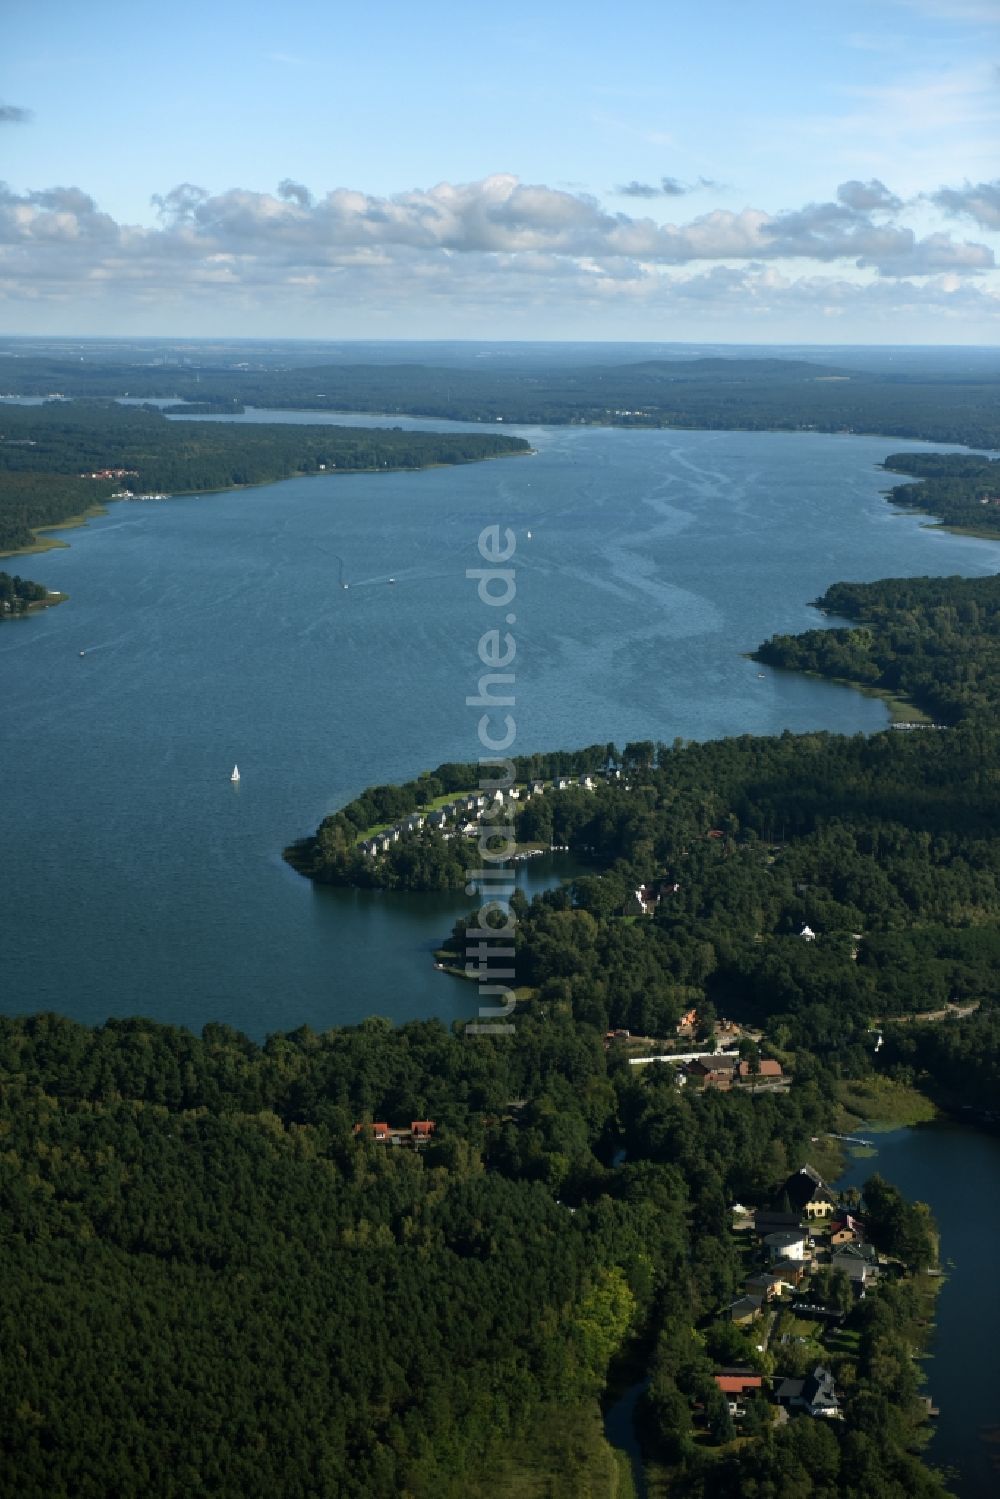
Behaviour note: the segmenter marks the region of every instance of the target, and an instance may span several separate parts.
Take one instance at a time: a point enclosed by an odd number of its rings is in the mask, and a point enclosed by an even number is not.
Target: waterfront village
[[[743,1240],[746,1275],[742,1294],[723,1311],[731,1324],[749,1333],[753,1350],[776,1371],[769,1375],[749,1364],[716,1368],[714,1379],[736,1423],[746,1417],[749,1400],[755,1396],[775,1407],[774,1419],[780,1422],[797,1412],[824,1419],[842,1419],[841,1396],[833,1368],[856,1350],[857,1335],[850,1328],[852,1311],[883,1278],[898,1279],[907,1272],[897,1259],[877,1252],[869,1242],[856,1191],[840,1197],[808,1163],[788,1177],[773,1207],[752,1209],[733,1204],[733,1229]],[[927,1417],[937,1416],[937,1410],[925,1396],[923,1403]],[[795,1374],[781,1373],[783,1366],[795,1366]]]
[[[771,1207],[732,1206],[732,1229],[739,1243],[745,1273],[741,1293],[731,1304],[718,1308],[713,1323],[730,1328],[727,1348],[734,1362],[719,1362],[712,1375],[737,1435],[798,1416],[827,1420],[843,1420],[843,1380],[857,1352],[858,1334],[851,1326],[852,1313],[881,1279],[896,1280],[908,1273],[899,1260],[876,1251],[869,1241],[859,1192],[840,1195],[808,1163],[788,1177]],[[619,1028],[604,1036],[604,1049],[624,1055],[632,1068],[662,1063],[673,1067],[676,1085],[706,1092],[742,1091],[751,1096],[788,1091],[793,1081],[778,1059],[762,1054],[763,1032],[693,1007],[681,1016],[671,1038],[643,1036]],[[620,770],[608,768],[597,774],[532,781],[504,789],[458,795],[360,838],[358,847],[366,857],[375,858],[427,826],[446,837],[475,838],[497,818],[499,809],[511,811],[532,797],[578,789],[592,793],[600,780],[613,780],[630,789]],[[435,1121],[425,1120],[398,1127],[383,1121],[356,1123],[354,1136],[386,1146],[423,1150],[433,1141]],[[634,920],[653,916],[660,903],[681,889],[669,880],[639,887],[629,896],[623,915]],[[691,1413],[696,1427],[711,1424],[708,1406],[695,1400]],[[803,942],[814,942],[818,934],[805,924],[797,934]],[[923,1399],[927,1419],[939,1414],[928,1398]],[[510,1120],[515,1121],[524,1101],[511,1103]],[[545,850],[530,848],[513,855],[525,859]],[[709,839],[725,838],[723,830],[710,829]],[[862,936],[854,933],[854,958]],[[876,1026],[876,1051],[883,1040]]]
[[[791,1084],[778,1060],[759,1055],[762,1033],[732,1021],[705,1017],[692,1008],[678,1020],[675,1037],[667,1039],[636,1035],[621,1029],[607,1033],[604,1048],[616,1045],[628,1052],[631,1066],[639,1066],[658,1061],[682,1065],[677,1077],[679,1086],[689,1081],[716,1091],[746,1086],[751,1091],[785,1091]],[[575,790],[594,793],[599,782],[615,783],[628,792],[632,785],[620,769],[610,764],[602,770],[578,777],[558,776],[550,781],[534,780],[497,789],[459,794],[359,837],[357,847],[362,856],[373,860],[389,852],[393,846],[427,828],[436,829],[444,839],[474,839],[493,827],[501,811],[511,813],[533,797]],[[681,891],[679,882],[668,879],[639,886],[626,899],[622,914],[627,920],[652,917],[662,902]],[[543,846],[531,845],[506,858],[505,862],[522,861],[546,852]],[[798,935],[803,941],[814,942],[817,934],[805,924]],[[436,968],[461,975],[461,969],[439,961]],[[711,840],[723,840],[724,830],[713,828],[706,835]],[[701,1050],[683,1050],[697,1040],[703,1043]],[[552,844],[548,851],[561,851],[561,846]]]
[[[877,1252],[869,1242],[857,1191],[839,1196],[808,1163],[788,1177],[771,1207],[749,1208],[738,1202],[732,1205],[732,1229],[740,1244],[745,1273],[741,1294],[712,1319],[730,1328],[729,1349],[741,1361],[717,1365],[712,1375],[738,1435],[741,1423],[783,1422],[798,1415],[827,1420],[843,1420],[842,1395],[835,1370],[842,1370],[857,1351],[857,1333],[851,1329],[851,1314],[883,1277],[896,1280],[906,1273],[898,1259]],[[390,1147],[421,1149],[431,1144],[436,1128],[434,1120],[416,1120],[407,1127],[381,1121],[356,1123],[354,1137]],[[708,1409],[696,1400],[692,1414],[696,1426],[709,1424]],[[923,1403],[927,1419],[938,1415],[937,1409],[926,1396]],[[513,1119],[525,1104],[521,1099],[511,1105]]]
[[[381,828],[359,841],[358,848],[365,857],[374,858],[385,853],[405,836],[416,834],[425,826],[438,829],[446,840],[459,835],[473,840],[498,816],[500,810],[513,808],[548,791],[561,792],[577,788],[592,792],[596,790],[598,780],[617,781],[630,788],[619,769],[612,768],[598,774],[578,778],[558,777],[548,783],[538,780],[487,791],[472,792],[449,799],[424,811],[415,811],[395,824]],[[534,848],[529,852],[514,854],[514,859],[522,859],[544,852],[543,848]],[[641,907],[641,898],[637,892],[636,900]],[[636,914],[647,914],[644,908]]]

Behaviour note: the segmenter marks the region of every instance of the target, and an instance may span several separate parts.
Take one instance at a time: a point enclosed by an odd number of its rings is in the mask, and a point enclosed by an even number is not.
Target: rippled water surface
[[[466,899],[315,890],[282,864],[281,848],[367,784],[405,777],[448,758],[475,758],[476,641],[496,621],[466,577],[481,526],[495,522],[516,530],[517,749],[817,728],[870,731],[885,723],[881,704],[828,684],[760,670],[742,655],[774,631],[800,630],[818,622],[807,603],[835,579],[996,570],[1000,547],[927,530],[916,517],[893,513],[879,494],[890,481],[876,466],[900,441],[767,433],[655,432],[565,428],[528,431],[537,455],[426,473],[315,477],[243,492],[112,507],[107,516],[68,534],[69,549],[17,561],[18,569],[72,595],[66,605],[0,628],[3,1007],[11,1012],[53,1007],[89,1022],[136,1011],[195,1027],[215,1018],[258,1035],[307,1023],[319,1028],[377,1012],[397,1018],[468,1013],[472,987],[434,973],[430,952]],[[534,887],[559,877],[548,862],[529,871]],[[238,789],[228,781],[234,761],[243,773]],[[337,587],[341,557],[350,589]]]

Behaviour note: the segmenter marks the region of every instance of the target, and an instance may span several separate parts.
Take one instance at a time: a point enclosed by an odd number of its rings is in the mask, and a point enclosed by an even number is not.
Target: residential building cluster
[[[595,792],[599,779],[616,780],[621,778],[621,771],[611,770],[598,776],[586,775],[578,778],[558,777],[548,783],[541,780],[532,780],[519,786],[459,796],[437,808],[427,811],[416,811],[359,843],[357,848],[366,857],[373,858],[387,852],[404,837],[418,832],[426,826],[440,830],[446,839],[454,836],[475,837],[481,832],[480,822],[496,809],[518,806],[536,796],[573,789]]]
[[[688,1079],[699,1082],[704,1087],[725,1091],[742,1084],[753,1084],[758,1081],[773,1084],[786,1078],[781,1065],[776,1059],[762,1058],[755,1065],[737,1054],[727,1053],[717,1053],[696,1057],[687,1063],[685,1070]]]
[[[383,1120],[370,1123],[356,1123],[353,1128],[353,1135],[368,1137],[379,1143],[395,1146],[418,1148],[426,1145],[434,1134],[436,1125],[434,1120],[415,1120],[407,1127],[390,1125]]]
[[[761,1350],[767,1347],[781,1311],[787,1309],[797,1318],[823,1324],[823,1331],[839,1328],[848,1313],[843,1306],[830,1306],[808,1293],[810,1277],[820,1268],[844,1272],[856,1300],[862,1299],[879,1278],[883,1265],[866,1240],[863,1220],[843,1204],[810,1164],[789,1176],[780,1193],[780,1207],[749,1210],[736,1203],[733,1211],[752,1234],[759,1266],[746,1276],[741,1295],[726,1309],[730,1320],[738,1326],[759,1330]],[[821,1419],[841,1419],[841,1402],[832,1372],[820,1361],[804,1377],[764,1376],[749,1368],[719,1369],[714,1380],[727,1399],[730,1414],[738,1419],[746,1414],[747,1399],[759,1394],[787,1413],[803,1412]]]

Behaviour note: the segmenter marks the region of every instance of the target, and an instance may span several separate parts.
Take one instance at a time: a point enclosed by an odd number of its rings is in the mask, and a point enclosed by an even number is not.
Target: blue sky
[[[22,0],[6,8],[0,68],[0,326],[4,331],[363,337],[649,338],[736,341],[1000,343],[1000,0],[712,0],[624,4],[380,4],[368,12],[336,3],[180,3],[157,8],[114,0]]]

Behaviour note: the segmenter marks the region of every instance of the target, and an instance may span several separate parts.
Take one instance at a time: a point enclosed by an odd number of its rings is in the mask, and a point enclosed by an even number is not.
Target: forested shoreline
[[[910,475],[917,481],[894,487],[888,496],[892,504],[933,514],[944,527],[987,537],[1000,536],[1000,459],[993,459],[981,454],[916,453],[891,454],[883,463],[886,470]]]
[[[683,1495],[750,1493],[762,1481],[779,1493],[820,1460],[832,1493],[944,1496],[944,1484],[918,1460],[924,1414],[911,1355],[921,1336],[905,1279],[858,1309],[856,1351],[830,1352],[846,1417],[821,1434],[807,1415],[774,1428],[764,1404],[754,1408],[751,1444],[738,1443],[713,1381],[719,1363],[794,1375],[792,1353],[762,1354],[725,1310],[747,1272],[747,1248],[731,1230],[730,1201],[779,1203],[782,1182],[838,1117],[838,1064],[798,1051],[789,1095],[749,1097],[679,1089],[663,1068],[641,1077],[601,1044],[600,1032],[558,1006],[523,1014],[512,1039],[468,1038],[433,1021],[273,1036],[261,1047],[225,1026],[207,1025],[201,1036],[138,1019],[89,1028],[49,1015],[0,1022],[0,1123],[5,1141],[0,1203],[6,1273],[0,1290],[0,1493],[307,1494],[443,1499],[517,1492],[542,1453],[552,1499],[603,1494],[601,1444],[590,1432],[612,1356],[637,1335],[653,1350],[642,1425],[648,1450]],[[906,1206],[871,1183],[873,1240],[917,1269],[929,1250],[889,1238]],[[434,1120],[432,1140],[422,1151],[386,1148],[355,1129],[359,1120]]]
[[[528,1027],[551,1038],[562,1025],[593,1038],[630,1032],[654,1049],[670,1045],[681,1018],[695,1009],[704,1036],[722,1014],[757,1030],[793,1081],[787,1094],[707,1094],[678,1089],[668,1068],[632,1073],[615,1110],[629,1167],[643,1172],[642,1198],[662,1199],[663,1183],[648,1173],[654,1160],[701,1180],[710,1162],[741,1202],[765,1200],[774,1187],[730,1173],[696,1133],[708,1110],[752,1123],[802,1107],[805,1089],[819,1089],[834,1120],[839,1083],[879,1076],[914,1082],[962,1118],[995,1116],[1000,957],[1000,735],[996,728],[998,681],[991,645],[998,579],[893,579],[872,585],[833,585],[820,605],[858,620],[870,660],[884,673],[898,656],[902,676],[889,685],[920,695],[954,726],[944,729],[847,737],[820,733],[697,744],[593,746],[572,758],[525,757],[512,768],[518,783],[577,776],[582,783],[533,796],[510,810],[519,839],[558,844],[592,860],[594,871],[529,903],[513,894],[517,1037]],[[753,1400],[736,1432],[712,1393],[712,1364],[774,1369],[749,1338],[708,1314],[693,1322],[667,1294],[650,1317],[635,1320],[652,1350],[643,1363],[652,1380],[639,1412],[646,1458],[671,1491],[695,1499],[752,1494],[934,1495],[946,1489],[918,1458],[926,1434],[913,1358],[926,1337],[933,1283],[884,1284],[847,1323],[857,1361],[833,1360],[837,1378],[857,1387],[840,1424],[795,1419],[777,1430]],[[351,838],[469,782],[469,766],[447,766],[394,791],[375,787],[325,824],[313,852],[349,876]],[[442,830],[424,826],[414,837],[428,870],[435,849],[448,859]],[[448,946],[454,967],[464,965],[470,919],[457,923]],[[628,1077],[627,1053],[610,1045],[608,1080]],[[506,1146],[523,1162],[522,1116],[510,1119]],[[797,1158],[772,1141],[768,1163],[774,1177]],[[844,631],[812,632],[834,658]],[[637,887],[649,897],[647,915],[628,915]],[[936,1019],[954,1004],[977,1007],[967,1018]],[[560,1200],[576,1205],[572,1184],[559,1178]],[[729,1243],[725,1217],[714,1217],[720,1243]]]
[[[527,442],[501,433],[441,434],[386,429],[256,424],[243,426],[175,421],[148,407],[123,407],[112,401],[49,402],[39,407],[0,406],[0,552],[33,547],[36,529],[52,527],[108,500],[116,491],[190,493],[257,485],[297,476],[421,469],[431,466],[465,463],[528,452]]]
[[[69,360],[28,353],[9,363],[6,374],[20,396],[44,396],[56,389],[64,394],[191,401],[214,412],[249,405],[263,408],[410,414],[450,420],[544,424],[590,423],[645,427],[852,432],[1000,448],[1000,381],[996,378],[870,373],[806,359],[763,357],[708,357],[689,359],[644,359],[577,367],[559,360],[499,370],[471,360],[464,366],[400,363],[285,364],[253,367],[200,360],[197,367],[104,360]]]
[[[950,726],[982,715],[997,703],[997,683],[1000,666],[1000,577],[966,579],[961,577],[888,579],[868,584],[836,583],[815,602],[820,609],[856,622],[848,628],[821,628],[793,636],[778,635],[763,643],[753,655],[758,661],[781,669],[805,671],[866,688],[875,688],[909,699],[939,722]]]

